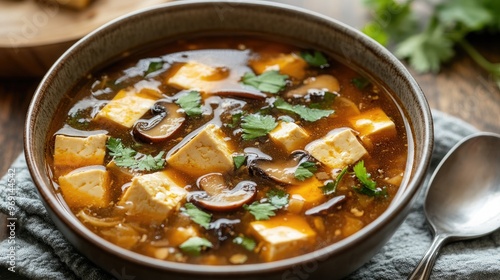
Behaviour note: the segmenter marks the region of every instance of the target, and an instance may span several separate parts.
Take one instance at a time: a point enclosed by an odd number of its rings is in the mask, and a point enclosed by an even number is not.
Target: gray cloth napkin
[[[39,198],[27,168],[23,153],[15,161],[7,174],[0,180],[0,211],[15,219],[6,221],[15,223],[14,237],[0,242],[0,279],[111,279],[111,275],[104,272],[76,251],[56,228],[49,218],[46,211]],[[426,223],[422,208],[423,192],[421,192],[408,217],[390,240],[373,259],[349,276],[349,279],[403,279],[407,277],[428,248],[432,237]],[[452,243],[443,248],[432,274],[432,279],[500,279],[500,230],[490,235],[475,240]],[[433,155],[431,170],[435,168],[439,161],[454,144],[467,135],[478,131],[474,127],[458,119],[437,111],[433,111],[435,130],[435,149]],[[9,201],[14,198],[16,207],[14,215],[9,215]],[[15,273],[8,270],[11,265],[12,250],[15,252]]]

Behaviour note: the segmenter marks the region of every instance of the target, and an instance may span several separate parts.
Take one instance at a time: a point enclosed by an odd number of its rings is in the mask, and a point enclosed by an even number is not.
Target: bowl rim
[[[170,2],[138,10],[115,19],[101,26],[84,37],[71,46],[52,66],[41,81],[34,94],[27,112],[24,134],[24,145],[26,162],[38,192],[46,206],[76,235],[99,248],[130,262],[159,269],[180,273],[222,275],[233,275],[245,273],[264,273],[287,269],[300,264],[323,258],[346,251],[369,237],[370,234],[379,230],[412,202],[419,191],[429,165],[433,146],[433,128],[431,112],[424,94],[406,67],[386,49],[378,43],[354,28],[335,19],[306,9],[286,4],[253,0],[224,1],[198,0],[187,0]],[[38,166],[32,147],[35,140],[32,136],[36,117],[41,109],[37,104],[43,97],[45,92],[60,69],[64,67],[64,61],[70,59],[80,48],[84,48],[101,33],[105,33],[136,17],[167,10],[171,7],[220,3],[218,2],[250,6],[255,5],[275,9],[279,9],[324,21],[336,26],[353,38],[360,41],[366,48],[379,53],[401,74],[415,93],[415,97],[422,112],[422,120],[424,124],[424,143],[420,143],[424,148],[422,154],[422,161],[414,163],[414,176],[408,180],[407,187],[399,198],[398,203],[387,209],[376,219],[351,236],[312,252],[281,260],[265,263],[217,266],[179,263],[155,259],[120,247],[98,236],[88,229],[70,212],[62,206],[60,199],[50,191],[51,185],[46,185],[42,179],[47,176],[44,166]]]

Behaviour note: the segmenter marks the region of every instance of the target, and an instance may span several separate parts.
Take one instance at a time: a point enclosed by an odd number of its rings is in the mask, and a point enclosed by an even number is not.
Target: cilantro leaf
[[[154,157],[150,155],[145,155],[139,158],[139,160],[138,160],[135,168],[138,170],[152,171],[159,170],[163,168],[165,164],[165,159],[163,158],[164,152],[165,151],[162,151],[159,153]]]
[[[288,77],[289,76],[285,75],[279,74],[279,72],[275,70],[270,70],[272,71],[267,71],[258,76],[253,73],[249,72],[245,73],[242,79],[243,84],[249,85],[263,92],[277,93],[285,88]]]
[[[191,237],[187,240],[181,244],[179,246],[180,249],[186,253],[193,255],[200,255],[201,251],[207,249],[205,248],[209,248],[213,247],[212,243],[208,240],[204,238],[198,237],[194,236],[196,237]]]
[[[235,155],[237,156],[233,156],[233,162],[236,170],[237,169],[238,169],[245,164],[246,158],[246,156],[244,155]]]
[[[348,168],[346,167],[344,167],[340,173],[339,173],[334,181],[328,183],[321,187],[320,187],[325,195],[329,195],[330,194],[335,193],[338,186],[343,177],[347,172]]]
[[[492,21],[493,16],[486,7],[479,5],[477,0],[455,0],[451,1],[446,1],[437,6],[436,7],[436,15],[440,22],[446,26],[464,25],[469,31],[478,30],[482,28]]]
[[[113,160],[117,166],[129,168],[133,170],[142,171],[155,171],[160,170],[164,167],[165,163],[165,159],[163,158],[164,152],[160,152],[154,157],[150,155],[139,154],[134,150],[128,147],[125,147],[122,142],[121,139],[117,138],[109,137],[106,143],[106,148],[110,151],[109,155],[113,156]]]
[[[318,51],[314,51],[313,53],[309,52],[301,52],[301,57],[311,66],[323,68],[328,67],[328,62],[326,58],[322,53]]]
[[[161,61],[151,61],[148,66],[148,68],[145,73],[144,75],[147,75],[153,72],[155,72],[163,68],[163,62]]]
[[[475,32],[500,32],[500,1],[494,0],[443,0],[436,3],[421,1],[428,6],[429,15],[416,21],[417,14],[421,17],[422,13],[416,13],[412,9],[414,0],[365,0],[364,2],[369,9],[373,11],[372,19],[363,30],[366,34],[383,44],[393,47],[393,51],[400,59],[407,59],[411,67],[418,72],[438,72],[442,64],[450,60],[455,54],[454,47],[461,46],[465,51],[476,63],[490,74],[500,89],[500,65],[489,61],[467,42],[468,35]]]
[[[277,125],[276,121],[273,117],[268,115],[264,116],[259,114],[250,114],[242,117],[242,123],[241,125],[243,132],[242,138],[245,140],[249,140],[264,136],[274,129]]]
[[[353,168],[356,177],[361,183],[361,187],[354,187],[354,189],[360,193],[371,196],[387,196],[387,192],[386,188],[378,188],[375,181],[370,178],[371,176],[367,171],[364,165],[364,161],[359,161]]]
[[[244,236],[239,236],[233,239],[233,243],[243,246],[246,250],[251,251],[252,251],[255,249],[256,245],[256,241],[248,237]]]
[[[179,97],[175,103],[179,105],[185,112],[188,116],[195,116],[200,115],[202,114],[201,101],[201,96],[199,92],[197,91],[191,91],[186,94]]]
[[[454,44],[452,40],[445,35],[445,29],[441,26],[436,26],[431,28],[422,33],[414,35],[399,43],[395,51],[396,56],[403,59],[408,59],[410,64],[416,71],[421,73],[426,72],[438,72],[441,64],[447,61],[454,56],[455,52],[453,49]]]
[[[197,208],[194,204],[190,203],[187,203],[183,206],[186,208],[182,212],[190,217],[190,219],[201,226],[206,229],[209,229],[210,223],[212,216],[212,215],[201,210]]]
[[[304,180],[312,177],[317,170],[316,164],[312,162],[306,161],[300,164],[297,168],[294,173],[295,178],[299,180],[300,181],[304,181]]]
[[[312,122],[316,121],[324,117],[326,117],[334,113],[334,110],[326,110],[311,108],[309,108],[303,105],[292,105],[288,103],[281,98],[277,98],[274,104],[275,108],[285,111],[297,114],[303,119],[307,121]]]
[[[289,202],[289,194],[282,190],[278,189],[273,189],[266,193],[266,195],[268,199],[270,204],[271,204],[277,208],[280,209],[286,206]]]
[[[274,211],[278,209],[278,208],[270,203],[260,203],[256,201],[249,205],[245,204],[244,206],[243,204],[243,208],[248,211],[254,216],[256,220],[268,220],[271,216],[275,216],[276,215]]]

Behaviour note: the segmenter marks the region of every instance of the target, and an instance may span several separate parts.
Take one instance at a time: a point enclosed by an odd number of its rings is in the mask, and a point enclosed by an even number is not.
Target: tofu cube
[[[187,191],[178,185],[176,181],[166,172],[155,172],[157,173],[148,174],[134,177],[130,186],[125,191],[118,204],[127,208],[127,214],[133,219],[138,219],[145,221],[161,222],[169,217],[173,212],[179,208],[181,203],[187,195]]]
[[[106,207],[111,202],[110,187],[111,180],[108,173],[103,166],[89,166],[80,168],[58,178],[60,188],[67,204],[72,208],[87,207]]]
[[[274,142],[281,146],[289,153],[295,150],[299,149],[303,149],[308,140],[310,136],[308,132],[298,125],[292,122],[280,122],[275,129],[272,130],[269,134],[270,139]]]
[[[312,229],[304,218],[297,215],[290,214],[286,215],[276,216],[268,220],[258,221],[251,222],[249,226],[249,234],[255,237],[259,241],[260,253],[261,258],[267,262],[274,261],[299,255],[308,252],[310,247],[315,243],[316,236],[316,232]]]
[[[317,206],[325,201],[325,195],[320,187],[324,185],[323,183],[314,177],[308,179],[301,184],[287,187],[287,191],[290,196],[290,202],[293,201],[292,205],[300,205],[300,203],[295,202],[302,202],[302,209],[298,212],[303,212],[310,208]],[[292,209],[292,211],[297,211],[300,209]]]
[[[282,54],[270,56],[265,56],[255,60],[250,61],[250,66],[254,71],[255,73],[259,75],[267,71],[276,70],[283,74],[293,77],[297,79],[303,79],[305,75],[305,71],[308,66],[307,62],[297,55],[292,53],[293,54]]]
[[[308,152],[315,158],[331,169],[341,168],[354,163],[367,154],[366,150],[358,140],[356,136],[351,129],[340,128],[342,129],[335,129],[331,131],[325,136],[308,144],[304,149]]]
[[[113,99],[98,112],[94,119],[99,122],[106,123],[110,123],[114,125],[118,125],[125,128],[131,128],[135,123],[138,120],[153,106],[157,99],[161,96],[160,93],[150,89],[143,89],[138,92],[134,90],[128,91],[124,90],[120,90]]]
[[[365,142],[364,138],[368,138],[372,141],[376,141],[385,138],[391,138],[397,135],[395,123],[387,116],[383,110],[377,107],[364,112],[359,115],[349,118],[349,121],[355,130],[356,130],[360,133],[360,137],[363,142]]]
[[[64,174],[79,167],[94,165],[103,165],[106,151],[106,147],[105,147],[108,136],[104,134],[98,134],[85,137],[80,137],[60,135],[56,135],[55,139],[54,154],[54,165],[56,172],[56,178],[60,174]]]
[[[196,90],[204,92],[210,92],[215,85],[214,81],[220,80],[226,76],[222,75],[219,69],[214,67],[209,66],[198,62],[191,61],[186,63],[179,67],[177,71],[171,76],[167,80],[167,84],[176,88],[181,89]]]
[[[233,151],[225,139],[226,135],[222,132],[221,128],[213,124],[208,124],[200,130],[198,134],[191,139],[166,159],[167,163],[172,167],[194,176],[199,176],[207,173],[216,172],[225,172],[233,169],[233,162],[232,155]]]

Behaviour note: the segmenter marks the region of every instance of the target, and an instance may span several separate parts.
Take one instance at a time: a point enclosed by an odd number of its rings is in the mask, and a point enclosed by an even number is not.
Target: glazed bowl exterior
[[[346,25],[333,19],[312,12],[286,5],[255,1],[214,2],[210,1],[180,1],[166,4],[132,13],[111,22],[93,32],[76,43],[58,60],[48,72],[37,89],[30,106],[25,129],[25,154],[33,180],[51,218],[70,243],[97,265],[108,271],[121,271],[138,279],[339,279],[351,273],[372,258],[389,239],[404,220],[424,179],[433,147],[433,133],[431,113],[421,89],[403,65],[387,50],[366,36]],[[121,54],[165,39],[194,34],[215,32],[231,34],[250,33],[282,38],[316,48],[330,54],[349,66],[360,69],[386,86],[405,114],[407,130],[410,141],[407,168],[401,188],[388,209],[376,220],[350,237],[311,253],[283,260],[267,263],[232,266],[216,266],[176,263],[159,260],[123,249],[101,238],[85,227],[70,211],[55,190],[49,177],[45,156],[47,147],[47,131],[59,105],[66,100],[66,94],[86,75],[116,59]]]

